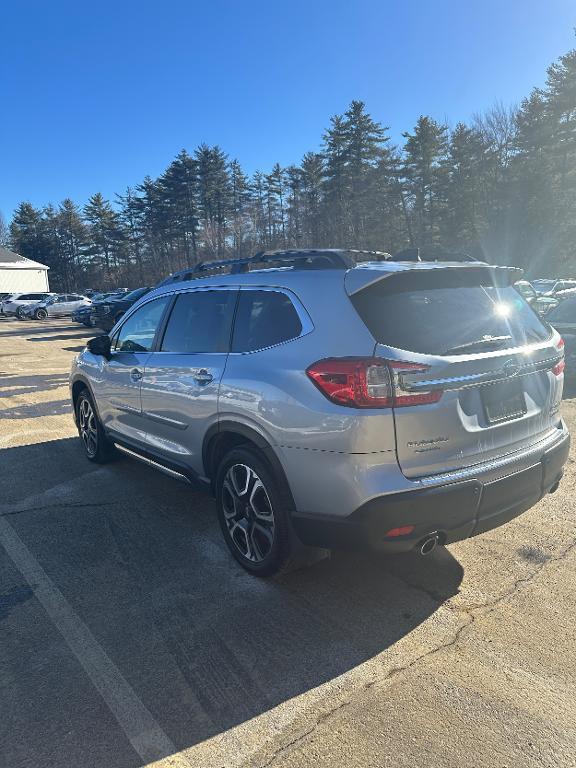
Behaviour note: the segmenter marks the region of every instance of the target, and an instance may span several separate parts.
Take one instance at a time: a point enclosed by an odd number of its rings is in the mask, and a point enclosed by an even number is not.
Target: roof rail
[[[251,265],[277,263],[287,266],[296,265],[302,269],[341,269],[345,270],[355,266],[355,260],[346,254],[349,252],[333,249],[294,249],[292,250],[273,250],[259,252],[252,256],[248,257],[215,261],[203,261],[192,267],[173,273],[167,278],[158,283],[158,287],[174,283],[201,277],[203,273],[229,268],[231,274],[238,274],[248,272]],[[352,251],[349,253],[369,253]],[[375,254],[379,252],[369,252]]]
[[[248,257],[213,261],[203,261],[194,266],[174,273],[157,284],[157,287],[198,278],[207,273],[216,272],[222,269],[229,269],[230,274],[240,274],[248,272],[250,267],[262,264],[296,266],[300,269],[337,269],[346,270],[355,267],[361,257],[369,257],[376,261],[454,261],[477,262],[477,260],[467,254],[449,252],[437,247],[427,247],[423,248],[409,248],[392,255],[383,251],[352,249],[295,249],[262,251]]]
[[[392,258],[395,261],[409,261],[420,262],[424,261],[441,262],[447,261],[458,262],[468,262],[485,263],[466,253],[448,251],[439,246],[426,246],[424,247],[413,247],[405,249],[394,254]]]

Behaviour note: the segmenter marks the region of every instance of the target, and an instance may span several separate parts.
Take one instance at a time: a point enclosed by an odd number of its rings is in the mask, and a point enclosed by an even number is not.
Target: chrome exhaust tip
[[[420,546],[420,553],[422,556],[426,556],[432,553],[435,549],[438,544],[438,535],[436,534],[426,538]]]

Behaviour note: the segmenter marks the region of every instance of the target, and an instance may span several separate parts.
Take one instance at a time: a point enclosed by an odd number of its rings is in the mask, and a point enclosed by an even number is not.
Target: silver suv
[[[512,286],[521,270],[472,262],[395,261],[375,253],[371,262],[357,263],[363,253],[333,250],[274,252],[239,261],[201,264],[194,272],[177,274],[138,301],[106,336],[94,338],[74,362],[70,380],[75,419],[89,460],[108,461],[117,448],[175,477],[204,482],[215,494],[220,525],[233,556],[251,573],[267,576],[285,567],[302,544],[320,547],[367,546],[394,553],[418,548],[422,553],[498,526],[533,506],[544,494],[556,490],[568,455],[569,435],[559,413],[563,382],[563,342],[557,331],[543,322]]]

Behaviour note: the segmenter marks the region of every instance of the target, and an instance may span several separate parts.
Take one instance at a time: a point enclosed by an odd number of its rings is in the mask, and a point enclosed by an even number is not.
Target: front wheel
[[[21,320],[24,320],[26,316],[24,312],[24,308],[19,306],[16,312],[16,317]]]
[[[96,463],[104,463],[113,458],[114,452],[114,446],[106,436],[96,413],[95,407],[90,394],[85,388],[78,397],[76,408],[77,424],[79,435],[82,441],[87,458]]]
[[[218,515],[225,541],[236,560],[251,574],[261,576],[270,576],[286,569],[291,559],[293,548],[288,505],[269,467],[256,451],[249,448],[237,448],[229,452],[222,461],[218,470],[216,482],[216,491]]]
[[[39,320],[43,320],[47,318],[48,314],[46,309],[40,308],[42,309],[37,309],[35,312],[35,318]]]

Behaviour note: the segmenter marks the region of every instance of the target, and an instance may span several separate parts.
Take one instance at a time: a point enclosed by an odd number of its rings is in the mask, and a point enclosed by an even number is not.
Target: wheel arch
[[[87,389],[91,397],[97,417],[100,419],[98,408],[94,394],[94,393],[90,384],[85,378],[78,376],[71,383],[71,394],[73,409],[74,419],[76,422],[76,408],[79,395],[82,390]]]
[[[253,428],[242,423],[229,420],[223,420],[211,427],[207,432],[203,442],[202,456],[205,475],[210,481],[213,492],[218,465],[226,453],[233,448],[241,446],[253,446],[266,462],[289,499],[291,510],[295,510],[294,499],[283,467],[274,449],[264,436]]]

